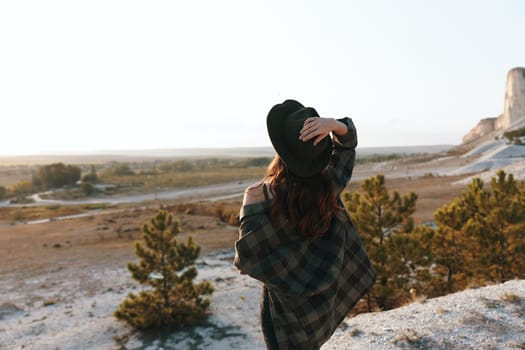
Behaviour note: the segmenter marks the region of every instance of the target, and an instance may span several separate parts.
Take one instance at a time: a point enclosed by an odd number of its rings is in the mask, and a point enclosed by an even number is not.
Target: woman
[[[277,154],[261,183],[250,186],[246,190],[241,211],[240,238],[235,243],[235,265],[242,273],[250,275],[263,283],[261,302],[261,319],[263,334],[268,349],[318,349],[326,342],[354,305],[375,282],[375,273],[353,225],[348,216],[339,197],[351,177],[357,143],[356,131],[351,119],[320,118],[314,108],[307,108],[295,100],[288,100],[271,108],[267,118],[268,133]]]

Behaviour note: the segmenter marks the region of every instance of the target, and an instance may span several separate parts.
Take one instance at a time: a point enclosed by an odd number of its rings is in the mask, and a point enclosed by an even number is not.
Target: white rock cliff
[[[517,67],[512,69],[508,72],[507,77],[503,114],[495,118],[486,118],[481,120],[468,134],[463,137],[463,142],[466,143],[476,140],[494,131],[507,129],[512,125],[519,120],[525,119],[525,68]]]
[[[505,99],[503,119],[501,124],[508,126],[525,117],[525,68],[515,68],[508,72]]]

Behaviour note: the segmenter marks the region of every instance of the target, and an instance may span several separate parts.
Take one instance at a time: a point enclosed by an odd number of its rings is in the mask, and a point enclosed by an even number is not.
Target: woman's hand
[[[309,117],[311,118],[306,119],[300,133],[299,139],[305,142],[310,140],[314,137],[314,147],[327,136],[328,136],[330,132],[334,132],[338,135],[345,135],[348,131],[347,126],[333,118]]]

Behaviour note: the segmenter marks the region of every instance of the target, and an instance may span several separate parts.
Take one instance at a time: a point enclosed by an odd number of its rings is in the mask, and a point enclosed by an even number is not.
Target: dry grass
[[[510,305],[511,312],[515,315],[520,318],[525,318],[525,298],[522,297],[513,293],[506,293],[500,297],[500,299]]]
[[[165,191],[170,189],[196,187],[222,183],[247,181],[263,177],[265,171],[265,167],[247,167],[243,168],[215,168],[192,172],[180,172],[160,173],[155,176],[151,174],[141,174],[117,176],[113,175],[101,175],[99,180],[103,183],[117,185],[117,187],[106,190],[105,195],[110,196],[114,195],[154,193],[156,188],[160,191]],[[48,199],[66,200],[84,198],[86,197],[83,191],[79,188],[74,188],[63,191],[58,191],[41,197]]]
[[[357,337],[362,335],[363,334],[365,333],[361,330],[357,328],[355,328],[350,331],[350,335],[353,337]]]
[[[20,222],[48,218],[53,218],[77,214],[93,210],[106,208],[106,204],[95,204],[97,205],[85,204],[87,205],[66,206],[58,205],[36,206],[10,207],[0,207],[0,223],[5,223]]]
[[[213,168],[197,171],[160,173],[155,176],[151,174],[140,174],[120,176],[106,175],[101,175],[101,182],[119,185],[133,185],[133,187],[140,187],[147,191],[151,191],[156,183],[158,187],[166,188],[190,187],[207,185],[226,182],[248,180],[246,179],[261,178],[264,174],[266,167],[248,167],[240,168],[221,168],[217,169]]]
[[[501,296],[501,300],[509,303],[516,304],[520,304],[523,302],[523,298],[515,294],[511,293],[507,293]]]
[[[493,319],[483,315],[477,312],[471,311],[469,315],[468,315],[460,321],[465,326],[471,328],[473,332],[489,331],[493,336],[497,337],[505,335],[509,332],[510,329],[508,325],[504,323],[500,320]]]
[[[57,299],[55,298],[51,298],[49,299],[45,299],[43,302],[43,306],[48,306],[53,305],[57,303]]]
[[[151,168],[132,169],[135,174],[115,176],[113,168],[101,169],[98,174],[100,181],[104,183],[117,185],[118,187],[106,190],[106,195],[123,194],[138,194],[154,192],[156,188],[163,190],[177,188],[183,188],[246,180],[263,177],[267,166],[251,166],[240,160],[236,163],[231,164],[218,157],[214,162],[197,170],[191,171],[161,171],[153,172],[154,161],[146,164],[151,164]],[[22,180],[31,182],[31,172],[37,170],[38,166],[23,165],[12,167],[0,165],[0,185],[8,189]],[[46,199],[76,199],[85,197],[84,192],[77,187],[64,190],[45,195]],[[141,162],[139,165],[144,166]]]
[[[241,203],[239,202],[228,202],[230,203],[218,202],[213,203],[205,202],[197,202],[195,203],[184,203],[180,204],[163,206],[163,209],[179,214],[182,213],[192,215],[197,215],[212,216],[217,218],[223,222],[233,226],[239,226],[239,210]]]
[[[425,336],[418,334],[415,330],[411,329],[406,329],[399,332],[391,341],[394,344],[403,348],[416,349],[434,349],[436,348],[433,340]]]
[[[418,196],[414,217],[416,221],[423,222],[433,220],[433,215],[435,211],[443,205],[449,203],[465,189],[465,185],[455,185],[453,183],[466,177],[466,175],[456,176],[433,176],[393,178],[389,179],[386,173],[386,185],[390,191],[397,191],[402,195],[407,194],[414,191]],[[350,192],[360,190],[360,181],[351,181],[347,189]]]
[[[34,225],[19,224],[0,227],[0,274],[20,273],[21,278],[26,274],[42,274],[65,266],[82,268],[86,266],[125,266],[128,261],[134,260],[134,242],[141,238],[141,226],[155,213],[155,208],[134,208],[136,209],[119,210],[93,216],[63,221],[55,221]],[[215,215],[174,213],[174,219],[180,221],[182,231],[178,236],[184,241],[188,235],[192,235],[201,247],[201,255],[219,249],[231,248],[238,235],[238,229],[222,221]],[[239,208],[239,200],[220,203],[213,203],[213,205]]]
[[[431,336],[419,334],[413,329],[405,329],[400,331],[391,341],[391,343],[402,349],[435,350],[448,350],[456,348],[455,344],[451,343],[448,339],[435,339]]]
[[[436,310],[436,314],[441,315],[443,315],[447,313],[449,311],[447,310],[442,308],[439,308]]]
[[[29,173],[23,173],[19,174],[17,173],[15,174],[3,171],[0,171],[0,186],[7,187],[5,188],[10,187],[14,185],[20,181],[25,181],[23,180],[30,181],[31,179],[31,174]]]
[[[495,309],[503,306],[503,305],[500,301],[486,298],[485,297],[481,297],[481,300],[485,306],[486,307],[490,309]]]
[[[24,310],[15,304],[11,302],[3,302],[1,303],[0,304],[0,319],[1,321],[4,317],[12,315],[21,312],[25,311]]]

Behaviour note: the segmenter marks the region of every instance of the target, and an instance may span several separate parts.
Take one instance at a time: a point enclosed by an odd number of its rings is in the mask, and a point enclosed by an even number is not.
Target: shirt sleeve
[[[350,118],[336,119],[347,126],[348,132],[344,135],[337,135],[334,133],[333,138],[334,144],[329,166],[328,171],[329,175],[333,182],[336,189],[337,193],[341,193],[347,185],[352,175],[355,159],[355,149],[357,145],[357,135],[355,126]]]
[[[269,209],[269,203],[265,202],[255,203],[242,206],[240,212],[240,225],[239,229],[240,233],[240,237],[250,232],[258,230],[267,220],[266,214]]]

